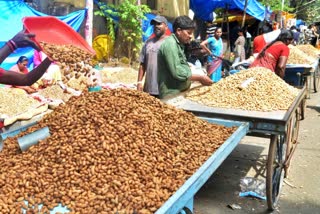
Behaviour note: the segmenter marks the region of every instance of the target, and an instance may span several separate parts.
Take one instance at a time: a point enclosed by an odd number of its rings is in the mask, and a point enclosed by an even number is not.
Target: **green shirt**
[[[165,39],[165,40],[160,47],[158,54],[158,72],[159,94],[159,98],[163,98],[168,95],[176,94],[189,88],[190,88],[191,82],[189,79],[192,74],[185,55],[184,52],[184,45],[182,45],[174,34],[172,35]]]

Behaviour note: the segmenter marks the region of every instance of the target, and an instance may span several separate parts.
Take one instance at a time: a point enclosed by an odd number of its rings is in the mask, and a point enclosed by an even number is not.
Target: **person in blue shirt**
[[[214,29],[213,34],[213,35],[210,34],[208,38],[202,42],[201,42],[200,46],[209,54],[208,59],[207,69],[207,73],[213,81],[214,82],[218,82],[222,77],[222,60],[217,57],[222,57],[223,53],[223,43],[221,38],[222,32],[222,28],[219,27]]]

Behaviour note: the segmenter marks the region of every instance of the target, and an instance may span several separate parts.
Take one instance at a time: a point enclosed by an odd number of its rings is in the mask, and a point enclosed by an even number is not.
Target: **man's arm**
[[[7,84],[19,86],[29,86],[36,82],[45,72],[51,63],[51,62],[47,57],[39,66],[26,74],[18,73],[19,72],[8,71],[4,72],[0,78],[0,83],[3,84]]]
[[[143,63],[140,63],[138,74],[137,89],[137,90],[142,91],[143,89],[142,84],[143,78],[145,74],[145,67]]]
[[[0,65],[12,52],[12,50],[7,43],[2,47],[0,49]]]
[[[145,68],[146,70],[145,63],[146,54],[146,50],[147,42],[150,40],[148,40],[143,46],[141,50],[139,58],[140,64],[138,72],[137,89],[137,90],[142,91],[143,89],[142,81],[146,71]]]
[[[31,47],[37,50],[40,50],[40,47],[32,40],[35,36],[35,34],[25,33],[22,31],[21,31],[18,33],[11,39],[1,48],[0,49],[0,65],[15,49],[25,47]]]

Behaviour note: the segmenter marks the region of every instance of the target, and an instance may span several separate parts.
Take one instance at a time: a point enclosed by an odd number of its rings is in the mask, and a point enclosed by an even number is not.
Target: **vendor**
[[[39,79],[43,74],[49,66],[51,62],[47,57],[39,66],[26,74],[18,72],[12,71],[7,71],[1,68],[0,69],[0,84],[5,84],[22,86],[26,86],[31,85]],[[20,32],[17,34],[2,47],[0,49],[0,64],[13,52],[18,48],[27,47],[32,47],[36,49],[40,49],[34,41],[31,40],[36,36],[33,34],[29,34],[22,32]]]
[[[281,32],[281,30],[280,29],[272,31],[266,31],[268,30],[269,30],[268,27],[265,32],[264,30],[263,34],[260,35],[255,37],[253,41],[253,56],[256,57],[261,51],[264,47],[277,39]]]
[[[18,60],[15,65],[14,65],[9,69],[12,71],[14,71],[18,73],[27,74],[29,72],[27,67],[28,65],[29,59],[25,56],[20,56]],[[13,85],[12,87],[23,89],[25,91],[30,94],[36,92],[36,88],[32,86],[17,86]]]
[[[212,81],[207,75],[192,74],[191,69],[188,64],[184,51],[184,48],[186,44],[190,43],[192,38],[195,27],[195,23],[187,16],[180,16],[175,19],[173,26],[174,33],[167,37],[164,41],[160,47],[158,54],[158,74],[159,96],[160,99],[165,97],[169,95],[173,95],[185,90],[189,89],[191,85],[191,81],[199,81],[203,85],[212,85]]]
[[[269,69],[274,72],[279,76],[282,78],[284,77],[287,60],[289,56],[290,48],[289,50],[288,45],[292,43],[294,38],[293,35],[292,31],[288,30],[282,30],[278,38],[274,41],[269,44],[263,49],[262,50],[254,61],[250,66],[251,67],[264,67]]]

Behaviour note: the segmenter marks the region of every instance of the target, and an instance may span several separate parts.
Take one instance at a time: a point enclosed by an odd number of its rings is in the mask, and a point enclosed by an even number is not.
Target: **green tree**
[[[106,18],[107,26],[108,31],[111,38],[115,40],[115,53],[116,57],[127,56],[130,64],[132,59],[135,59],[142,45],[142,36],[143,34],[141,20],[146,19],[145,14],[151,12],[150,8],[146,5],[142,4],[140,5],[136,3],[136,0],[124,0],[118,5],[109,4],[100,6],[100,10],[95,12],[95,15],[99,15]]]
[[[309,23],[315,22],[319,13],[320,9],[320,1],[318,0],[284,0],[283,11],[292,13],[296,14],[296,19],[301,19]],[[270,7],[273,11],[280,10],[282,9],[282,0],[260,0],[261,3],[266,6],[270,6]]]
[[[260,1],[263,5],[268,6],[274,11],[278,10],[282,10],[282,0],[262,0]],[[290,0],[284,0],[283,11],[287,12],[291,12],[295,9],[291,7],[290,6]]]

